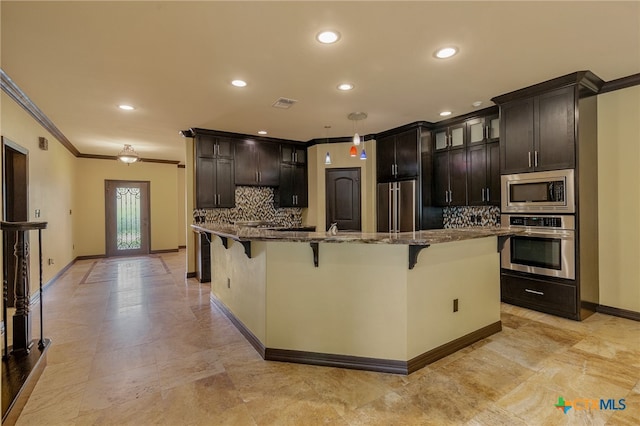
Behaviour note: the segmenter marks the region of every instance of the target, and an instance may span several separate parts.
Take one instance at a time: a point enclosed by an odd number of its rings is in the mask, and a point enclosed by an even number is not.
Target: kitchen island
[[[499,247],[512,232],[503,228],[471,228],[395,233],[365,233],[339,232],[335,235],[312,232],[291,232],[212,224],[198,224],[191,227],[211,237],[211,301],[229,317],[264,359],[408,374],[434,361],[501,330],[500,305]]]

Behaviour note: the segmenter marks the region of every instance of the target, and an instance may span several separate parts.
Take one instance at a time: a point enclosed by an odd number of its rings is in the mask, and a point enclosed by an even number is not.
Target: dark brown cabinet
[[[500,149],[498,141],[489,143],[470,144],[467,151],[467,171],[468,205],[472,206],[489,205],[500,206],[500,174],[499,163],[500,159],[499,154]]]
[[[466,123],[464,122],[445,127],[436,129],[434,138],[435,142],[435,152],[452,149],[463,148],[466,144]]]
[[[421,135],[419,129],[412,129],[395,135],[390,135],[382,137],[376,141],[377,175],[377,183],[418,178],[420,166],[420,141]]]
[[[466,150],[462,149],[453,149],[453,150],[434,153],[433,176],[433,204],[440,207],[449,206],[463,206],[467,204],[467,196],[466,192],[467,180],[467,167]]]
[[[278,186],[280,183],[280,148],[278,144],[265,142],[243,141],[237,141],[235,148],[235,159],[236,163],[235,172],[235,185],[260,186]]]
[[[196,135],[195,140],[195,178],[196,208],[230,208],[235,206],[234,162],[233,153],[233,143],[231,139],[217,137],[206,135]]]
[[[280,169],[279,204],[280,207],[308,207],[308,194],[307,183],[306,166],[298,164],[281,163]]]
[[[558,89],[527,98],[515,100],[501,105],[501,170],[503,174],[561,169],[574,168],[576,163],[575,154],[575,87],[571,86]]]
[[[306,148],[298,147],[293,145],[281,144],[281,163],[302,164],[306,164]]]

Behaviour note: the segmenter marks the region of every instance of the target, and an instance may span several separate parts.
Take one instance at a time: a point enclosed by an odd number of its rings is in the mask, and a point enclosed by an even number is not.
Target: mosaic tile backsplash
[[[495,206],[464,206],[462,207],[448,207],[443,209],[443,220],[444,228],[474,227],[489,226],[499,226],[500,222],[500,209]]]
[[[193,211],[194,223],[202,216],[206,223],[232,223],[236,221],[266,221],[283,226],[288,226],[293,227],[302,225],[302,212],[301,208],[275,208],[274,203],[274,188],[268,187],[259,187],[237,186],[235,190],[235,197],[236,205],[234,208],[204,209],[198,209]]]

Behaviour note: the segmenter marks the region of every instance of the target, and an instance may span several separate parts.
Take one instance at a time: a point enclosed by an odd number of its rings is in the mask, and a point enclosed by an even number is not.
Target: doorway
[[[2,169],[3,173],[2,180],[2,209],[2,220],[9,222],[19,222],[28,221],[28,150],[2,136]],[[14,249],[17,235],[13,232],[3,232],[3,274],[7,284],[7,307],[15,307],[15,277],[16,259],[14,255]]]
[[[105,180],[106,256],[128,256],[149,254],[150,241],[149,226],[149,181],[129,181]]]
[[[326,187],[326,229],[328,229],[332,223],[337,223],[338,230],[361,231],[361,191],[360,168],[336,168],[332,169],[326,169],[325,177]]]

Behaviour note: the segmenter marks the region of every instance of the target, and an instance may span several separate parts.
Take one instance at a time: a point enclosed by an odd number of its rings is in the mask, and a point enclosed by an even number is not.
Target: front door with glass
[[[106,256],[140,255],[149,253],[149,182],[137,181],[123,181],[105,180],[106,232]]]

